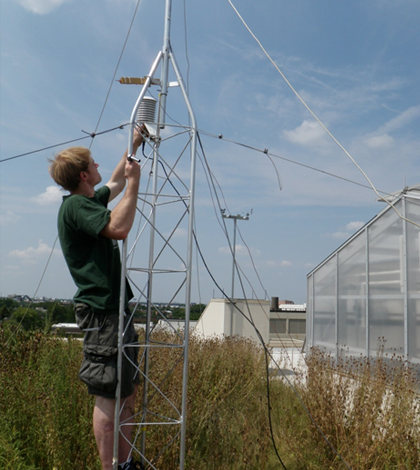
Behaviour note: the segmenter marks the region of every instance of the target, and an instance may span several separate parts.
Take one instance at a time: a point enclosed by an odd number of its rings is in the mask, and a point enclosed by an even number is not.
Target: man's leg
[[[127,461],[129,457],[132,447],[131,445],[133,428],[133,418],[135,410],[135,402],[138,385],[135,385],[135,390],[133,394],[125,399],[122,399],[122,410],[120,416],[120,423],[124,425],[121,426],[122,437],[120,434],[119,443],[119,463],[123,463]]]
[[[102,465],[103,470],[112,470],[113,449],[114,435],[114,418],[115,400],[97,396],[96,397],[93,415],[93,423],[94,433]],[[127,460],[131,450],[132,425],[123,425],[122,430],[125,437],[120,436],[119,441],[119,462],[123,463]],[[123,410],[120,416],[120,422],[129,422],[134,413],[135,396],[137,389],[137,385],[134,393],[126,399],[122,399]]]
[[[112,469],[114,430],[114,414],[115,400],[104,398],[96,395],[93,417],[93,428],[98,450],[102,465],[103,470],[112,470]]]

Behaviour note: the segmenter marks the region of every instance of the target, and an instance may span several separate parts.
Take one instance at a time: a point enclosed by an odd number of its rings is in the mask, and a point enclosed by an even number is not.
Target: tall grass
[[[293,389],[278,375],[270,378],[271,412],[275,443],[288,470],[318,470],[351,468],[355,470],[420,469],[420,417],[418,397],[415,392],[418,384],[414,371],[398,357],[389,358],[348,360],[337,363],[328,355],[314,349],[309,359],[307,372],[294,378]],[[81,342],[73,339],[64,340],[40,333],[11,333],[0,326],[0,469],[41,470],[100,469],[91,423],[93,401],[77,377],[82,356]],[[203,340],[192,337],[190,347],[186,455],[186,468],[196,470],[225,469],[240,470],[257,469],[273,470],[282,468],[274,452],[269,431],[265,361],[262,349],[248,340],[237,338]],[[179,406],[182,383],[181,374],[177,373],[163,381],[171,365],[178,372],[182,366],[177,348],[163,352],[158,349],[152,352],[150,376],[155,383],[161,384],[171,401]],[[167,427],[157,427],[147,435],[147,451],[158,454],[173,437]],[[168,470],[179,468],[178,445],[166,449],[155,461],[156,467]],[[151,393],[150,406],[170,414],[170,405],[158,394]],[[142,405],[140,391],[137,406],[139,411]]]
[[[0,328],[0,379],[1,389],[0,412],[0,468],[5,469],[31,470],[36,469],[61,469],[80,468],[99,469],[91,426],[92,401],[86,399],[86,393],[77,377],[77,373],[81,359],[81,351],[80,342],[73,340],[65,341],[40,333],[28,333],[21,331],[11,333],[6,329]]]
[[[264,357],[260,349],[250,341],[238,338],[228,338],[224,340],[215,338],[204,340],[192,337],[189,350],[189,366],[186,449],[186,466],[191,469],[200,470],[228,468],[233,469],[256,469],[265,468],[268,460],[270,438],[268,432],[267,407],[264,377]],[[169,349],[162,353],[160,349],[153,351],[150,360],[151,368],[149,376],[173,403],[179,407],[182,389],[182,363],[179,350]],[[157,455],[176,434],[167,426],[148,431],[146,455]],[[172,469],[179,467],[179,445],[174,445],[155,461],[157,468]],[[149,407],[167,416],[171,416],[171,407],[160,395],[151,393]],[[173,364],[176,372],[165,382],[161,381]],[[162,332],[157,340],[167,344],[167,334]],[[138,395],[138,407],[140,408],[142,389]],[[148,421],[153,420],[153,416],[149,416]]]
[[[351,468],[355,470],[414,470],[420,468],[420,403],[418,393],[417,370],[399,356],[385,357],[381,354],[376,358],[349,358],[337,361],[335,357],[315,349],[307,360],[307,372],[297,379],[296,389],[305,407],[297,404],[295,395],[290,389],[278,397],[277,406],[282,402],[283,409],[275,408],[275,415],[279,414],[277,430],[278,436],[293,455],[289,469],[340,469]],[[283,418],[283,424],[293,429],[292,433],[285,430],[281,423]]]

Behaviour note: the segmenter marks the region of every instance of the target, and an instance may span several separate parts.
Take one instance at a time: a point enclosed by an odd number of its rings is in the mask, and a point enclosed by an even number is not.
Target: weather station
[[[149,177],[144,190],[139,190],[137,210],[139,217],[138,228],[133,241],[124,240],[122,252],[122,273],[118,355],[118,372],[121,379],[122,360],[127,348],[138,348],[140,361],[136,373],[140,379],[139,391],[142,395],[142,408],[129,425],[134,427],[132,449],[139,455],[144,468],[157,469],[160,454],[172,446],[179,446],[179,468],[183,470],[185,461],[185,447],[189,338],[189,328],[191,285],[191,257],[193,229],[197,131],[196,121],[183,79],[170,44],[171,10],[172,0],[166,0],[163,46],[157,55],[147,76],[140,78],[123,77],[118,81],[124,85],[138,85],[142,87],[131,113],[129,124],[128,157],[133,159],[133,137],[136,127],[146,133],[147,149],[143,148],[143,159],[136,158],[144,174],[147,167]],[[168,306],[176,299],[182,299],[185,306],[185,328],[181,331],[176,331],[171,324],[167,323],[173,334],[165,341],[152,323],[152,315],[158,316],[160,323],[167,321],[166,308],[161,308],[154,296],[156,284],[165,286],[165,290],[173,289]],[[132,316],[140,303],[147,303],[145,330],[138,343],[124,345],[124,301],[126,276],[134,288],[137,304],[133,310]],[[181,93],[187,112],[188,124],[168,124],[167,102],[170,89]],[[156,383],[151,370],[151,361],[159,354],[173,355],[174,359],[170,365],[163,382]],[[118,469],[118,440],[122,427],[129,423],[120,422],[120,409],[123,405],[118,385],[116,393],[114,448],[113,469]],[[179,403],[169,396],[170,378],[173,374],[182,374],[182,395]],[[146,438],[155,432],[163,432],[167,437],[164,449],[151,449]],[[178,156],[173,153],[173,139],[182,139]],[[181,229],[186,235],[186,243],[180,244],[175,235]],[[166,142],[171,139],[170,156],[165,153]],[[150,96],[152,87],[159,89],[157,98]],[[140,243],[143,249],[135,250]],[[164,132],[170,126],[170,132]]]

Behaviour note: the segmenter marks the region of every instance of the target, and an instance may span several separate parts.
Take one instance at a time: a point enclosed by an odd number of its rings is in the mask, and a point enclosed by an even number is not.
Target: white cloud
[[[389,120],[376,131],[373,133],[365,137],[364,141],[369,148],[374,149],[378,148],[382,149],[391,147],[396,140],[389,134],[393,132],[408,126],[420,117],[420,106],[413,106],[400,113],[395,117]]]
[[[347,239],[349,237],[349,233],[347,232],[343,232],[340,231],[332,233],[332,238],[339,239]]]
[[[188,234],[187,230],[179,227],[175,230],[174,236],[177,237],[186,238],[187,234]]]
[[[32,198],[33,201],[40,205],[47,205],[54,204],[61,201],[63,193],[62,192],[59,188],[58,186],[49,186],[47,187],[45,192],[37,196]]]
[[[269,260],[265,262],[265,265],[268,267],[290,267],[293,265],[292,262],[285,260],[280,261],[280,262],[272,260]]]
[[[361,228],[364,224],[364,222],[358,221],[355,221],[351,222],[346,225],[346,230],[350,232],[355,232]]]
[[[41,240],[38,240],[38,247],[29,247],[25,249],[21,250],[13,250],[9,253],[9,257],[16,258],[31,264],[37,261],[38,259],[50,254],[53,249]]]
[[[312,121],[304,120],[302,124],[293,130],[283,132],[286,139],[293,143],[305,146],[325,144],[326,140],[325,139],[326,134],[324,129],[320,125],[317,121]]]
[[[20,271],[20,268],[18,266],[14,265],[7,265],[3,268],[5,268],[5,270],[8,274],[12,274]]]
[[[352,235],[364,225],[364,222],[358,221],[355,221],[348,223],[345,228],[345,231],[338,231],[331,234],[332,238],[339,239],[346,239],[350,237]]]
[[[393,145],[394,141],[392,137],[387,134],[380,134],[382,135],[373,136],[366,139],[366,143],[369,148],[387,148]]]
[[[390,120],[382,126],[379,130],[379,132],[384,133],[391,132],[401,128],[405,127],[415,120],[420,117],[420,106],[414,106],[409,108],[401,113],[396,117]]]
[[[68,2],[71,0],[18,0],[19,4],[28,11],[37,14],[42,15],[47,14],[59,7],[63,4]]]
[[[239,255],[239,256],[243,255],[247,255],[249,253],[247,248],[243,245],[237,244],[236,247],[235,251],[235,255]],[[226,254],[232,254],[231,250],[229,246],[223,246],[225,247],[220,247],[218,251],[221,253]],[[260,250],[256,249],[250,249],[252,256],[258,256],[261,254]]]
[[[5,214],[1,215],[0,216],[0,224],[4,226],[7,225],[12,225],[17,223],[21,218],[21,217],[9,210]]]

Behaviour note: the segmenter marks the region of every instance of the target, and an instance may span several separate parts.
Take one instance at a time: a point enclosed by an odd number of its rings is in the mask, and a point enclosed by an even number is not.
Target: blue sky
[[[222,189],[230,214],[244,214],[253,209],[249,221],[238,222],[237,259],[258,297],[275,296],[300,303],[306,301],[306,274],[384,207],[372,190],[359,185],[368,185],[363,175],[303,106],[238,18],[228,0],[196,1],[173,1],[171,44],[189,90],[209,165]],[[257,38],[302,98],[369,177],[378,190],[391,193],[419,183],[420,78],[420,4],[415,0],[324,1],[237,0],[233,3]],[[94,132],[138,1],[131,0],[0,0],[0,160],[86,136],[82,131]],[[62,196],[47,173],[48,161],[62,146],[0,163],[0,295],[19,294],[71,298],[76,290],[66,268],[56,239],[56,216]],[[116,76],[145,76],[162,45],[164,0],[142,0]],[[230,293],[232,262],[211,201],[203,169],[197,165],[197,235],[201,249],[217,282]],[[140,89],[114,83],[97,131],[106,130],[127,122]],[[127,144],[127,129],[96,136],[91,149],[106,182]],[[194,275],[192,299],[206,303],[220,294],[198,262],[199,280]],[[260,150],[268,149],[283,183],[280,191],[276,172],[266,154],[228,142],[235,141]],[[246,296],[252,297],[251,288],[245,283]],[[78,144],[90,146],[90,137]],[[169,300],[163,287],[161,300]],[[224,135],[223,141],[207,134]],[[168,106],[168,114],[180,112]],[[232,236],[233,223],[226,222]],[[335,174],[356,184],[328,175]]]

